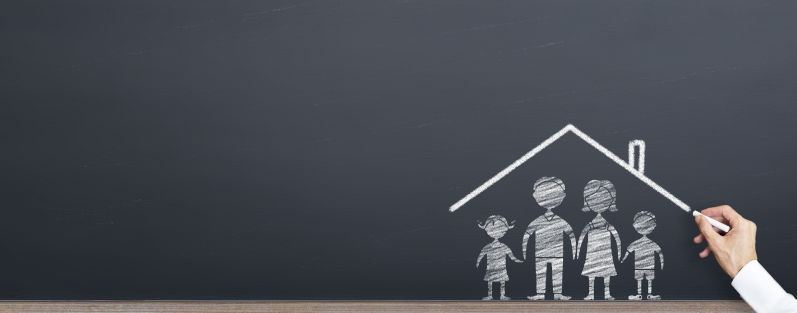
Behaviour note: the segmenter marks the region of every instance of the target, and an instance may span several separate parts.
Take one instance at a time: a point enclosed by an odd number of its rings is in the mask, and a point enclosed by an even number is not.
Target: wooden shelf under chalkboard
[[[0,302],[0,312],[218,312],[382,312],[386,311],[395,312],[594,312],[689,312],[693,311],[710,312],[752,312],[751,308],[742,301],[724,301],[647,301],[640,302],[620,301],[580,301],[564,302],[548,301],[536,302],[520,301],[498,302],[466,301],[18,301]]]

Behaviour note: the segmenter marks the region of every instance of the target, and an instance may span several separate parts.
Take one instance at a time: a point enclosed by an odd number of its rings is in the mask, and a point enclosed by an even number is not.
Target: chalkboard
[[[573,260],[571,242],[564,234],[561,264],[546,264],[546,298],[554,297],[551,271],[562,266],[562,293],[577,301],[587,296],[588,278],[583,273],[591,239],[610,243],[611,268],[596,270],[595,299],[604,299],[602,276],[612,269],[611,294],[619,301],[637,293],[635,254],[620,264],[615,236],[619,237],[621,255],[642,235],[633,225],[641,210],[655,216],[656,226],[647,237],[667,256],[664,268],[655,252],[653,292],[664,300],[739,298],[714,259],[700,259],[693,217],[685,211],[727,203],[758,224],[758,255],[761,262],[786,290],[796,291],[793,180],[797,175],[797,3],[788,1],[197,1],[5,1],[0,4],[2,139],[0,187],[0,299],[434,299],[479,300],[487,295],[486,273],[505,281],[506,296],[520,301],[535,294],[535,237],[530,237],[526,260],[521,248],[528,225],[546,212],[535,197],[535,182],[547,176],[567,194],[552,211],[569,224],[577,241],[587,225],[612,226],[614,232],[590,233],[578,259]],[[585,212],[585,186],[613,192],[613,210],[603,211],[604,224],[593,224],[596,212]],[[523,264],[506,259],[505,274],[496,258],[475,263],[485,245],[488,252],[512,253]],[[512,224],[495,247],[486,228]]]

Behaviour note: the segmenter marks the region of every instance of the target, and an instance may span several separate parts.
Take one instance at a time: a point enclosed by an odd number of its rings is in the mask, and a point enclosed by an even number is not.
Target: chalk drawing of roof
[[[450,212],[454,212],[507,175],[563,136],[568,133],[572,133],[587,143],[663,196],[685,211],[690,212],[690,207],[686,204],[649,178],[644,173],[645,145],[643,140],[632,140],[629,144],[629,161],[626,162],[570,123],[564,127],[505,168],[455,203],[449,209]],[[635,160],[635,151],[639,149],[639,159],[637,163]]]

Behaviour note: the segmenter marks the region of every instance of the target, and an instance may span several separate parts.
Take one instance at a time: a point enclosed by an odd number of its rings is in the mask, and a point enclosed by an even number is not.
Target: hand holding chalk
[[[755,247],[756,224],[744,218],[729,206],[725,205],[706,209],[701,212],[695,212],[695,221],[702,233],[694,238],[694,242],[698,244],[706,241],[709,245],[698,255],[702,258],[706,258],[709,254],[713,253],[718,263],[731,278],[735,277],[741,268],[751,261],[757,259]],[[725,234],[721,235],[713,227],[723,230],[727,227],[726,223],[730,225]]]
[[[730,231],[730,227],[729,226],[710,217],[704,215],[697,211],[693,211],[693,216],[702,216],[706,218],[711,225],[726,233]]]

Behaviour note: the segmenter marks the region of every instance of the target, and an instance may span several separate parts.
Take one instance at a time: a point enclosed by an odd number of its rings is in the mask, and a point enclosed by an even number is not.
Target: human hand
[[[694,218],[698,226],[701,233],[692,240],[697,244],[707,241],[708,245],[704,250],[699,253],[700,258],[706,258],[713,252],[717,261],[723,270],[733,279],[745,264],[753,260],[757,260],[757,256],[755,248],[755,238],[757,227],[755,223],[744,218],[729,206],[725,205],[706,209],[700,213],[730,225],[731,230],[724,235],[720,235],[717,231],[706,219],[699,215]]]

